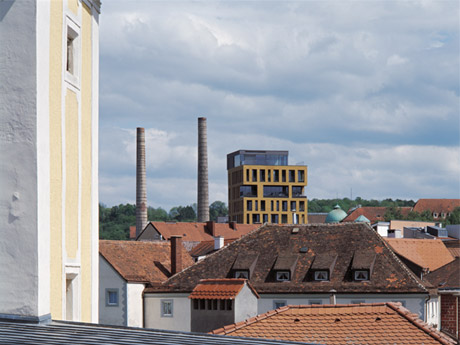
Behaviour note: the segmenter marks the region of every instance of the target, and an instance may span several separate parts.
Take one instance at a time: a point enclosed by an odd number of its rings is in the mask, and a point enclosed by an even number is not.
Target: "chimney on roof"
[[[218,236],[214,237],[214,250],[216,250],[221,249],[224,245],[224,237],[222,236]]]
[[[147,224],[147,208],[146,185],[146,176],[145,153],[145,132],[144,128],[137,127],[137,147],[136,172],[136,238]]]
[[[137,235],[136,237],[136,226],[130,226],[129,229],[130,232],[129,239],[133,240],[136,239]]]
[[[236,227],[236,222],[234,221],[233,221],[229,222],[229,224],[230,228],[236,231],[237,230]]]
[[[182,238],[183,237],[174,235],[170,237],[171,255],[171,275],[173,275],[181,271],[182,271]]]
[[[197,220],[199,222],[204,222],[209,221],[209,207],[208,184],[208,166],[207,143],[207,126],[205,117],[199,117],[198,120],[198,192],[197,213],[198,211]]]
[[[217,236],[216,231],[216,223],[213,221],[207,221],[206,224],[205,229],[206,227],[206,232],[210,234],[210,235],[214,237]]]

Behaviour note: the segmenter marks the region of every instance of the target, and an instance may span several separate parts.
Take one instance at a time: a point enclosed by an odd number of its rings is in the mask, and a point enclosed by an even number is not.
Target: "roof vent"
[[[381,321],[382,319],[380,317],[376,317],[375,321],[378,322],[376,321]]]
[[[299,252],[302,253],[307,253],[308,251],[308,247],[303,247],[301,248],[300,248]]]
[[[293,234],[297,234],[299,232],[299,228],[298,227],[294,227],[296,228],[293,228],[291,233]]]
[[[335,321],[336,322],[340,322],[342,320],[340,318],[336,318]]]
[[[299,320],[301,319],[297,318],[293,320],[295,321],[293,322],[297,322],[296,323],[301,321]]]

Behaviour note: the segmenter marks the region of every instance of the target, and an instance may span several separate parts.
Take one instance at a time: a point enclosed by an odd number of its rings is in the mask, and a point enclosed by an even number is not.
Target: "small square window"
[[[249,272],[244,270],[239,270],[241,271],[235,271],[234,277],[237,278],[245,279],[249,279]]]
[[[362,281],[369,280],[369,272],[366,270],[358,270],[354,271],[354,280],[357,281]]]
[[[287,301],[285,300],[274,300],[273,303],[273,309],[277,309],[287,305]]]
[[[119,304],[119,300],[118,289],[106,289],[106,306],[118,306]]]
[[[161,300],[161,317],[172,317],[173,315],[173,300]]]
[[[276,280],[279,281],[289,281],[290,279],[290,272],[288,271],[277,271],[276,274]]]
[[[315,271],[314,274],[314,280],[319,281],[327,281],[329,280],[329,276],[328,271]]]

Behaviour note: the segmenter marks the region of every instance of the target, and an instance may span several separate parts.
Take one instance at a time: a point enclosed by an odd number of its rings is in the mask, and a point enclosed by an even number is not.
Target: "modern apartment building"
[[[267,223],[286,224],[307,224],[307,199],[304,194],[304,190],[307,183],[307,166],[301,165],[288,166],[288,151],[239,150],[227,155],[229,210],[229,220],[244,224]]]

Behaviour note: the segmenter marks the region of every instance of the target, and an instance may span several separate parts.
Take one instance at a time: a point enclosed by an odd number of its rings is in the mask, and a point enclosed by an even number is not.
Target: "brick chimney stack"
[[[137,143],[136,150],[137,148],[136,165],[136,237],[140,234],[147,224],[147,207],[146,184],[146,175],[145,152],[145,132],[144,128],[137,127]]]
[[[217,236],[216,231],[216,223],[213,221],[207,221],[205,226],[206,232],[207,232],[212,236],[214,237]]]
[[[198,183],[197,222],[205,222],[209,221],[209,204],[208,181],[208,166],[207,143],[207,125],[205,116],[198,118]]]
[[[173,275],[181,271],[182,271],[182,237],[180,236],[171,236],[170,240],[171,252],[171,275]]]

